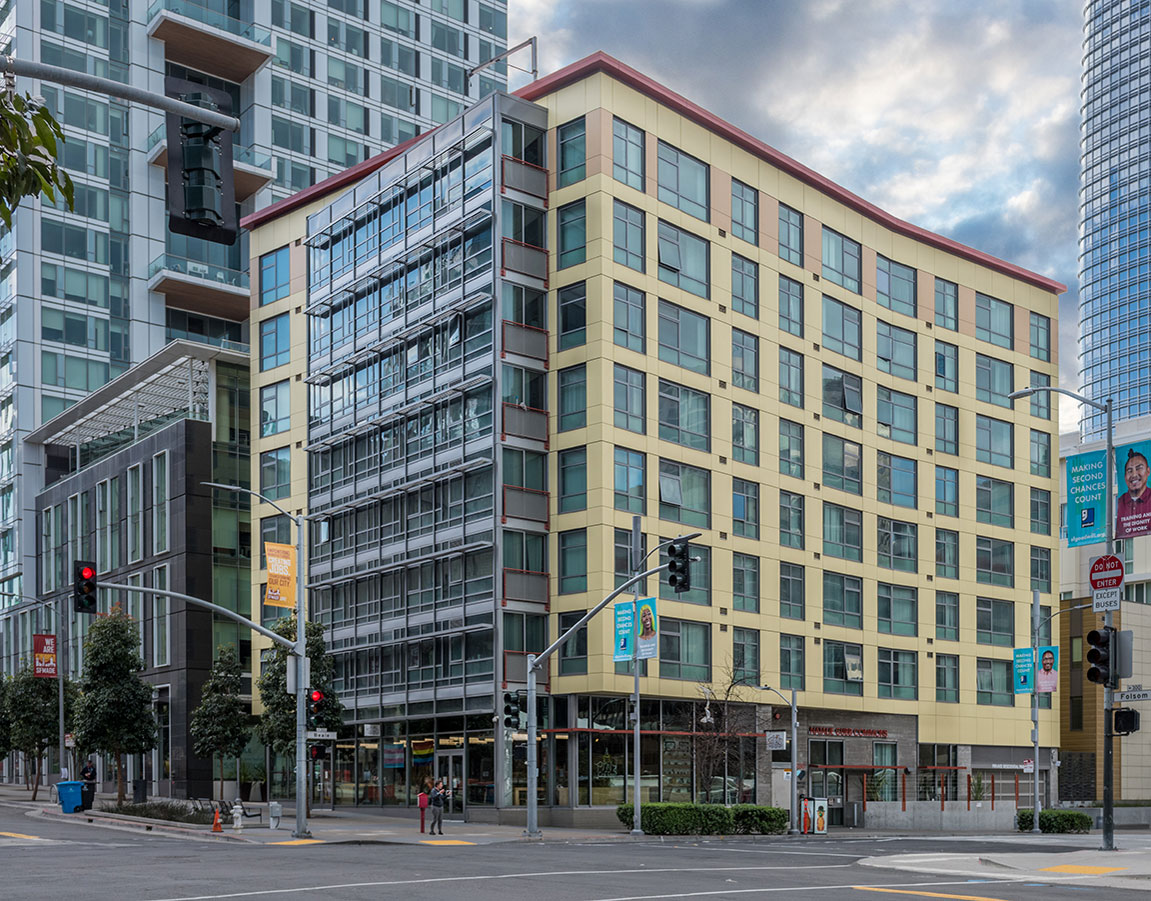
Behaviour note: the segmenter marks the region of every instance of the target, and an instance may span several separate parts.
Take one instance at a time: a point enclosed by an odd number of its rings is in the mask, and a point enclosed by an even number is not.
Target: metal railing
[[[166,253],[153,260],[149,265],[148,274],[149,279],[164,270],[175,272],[245,290],[249,290],[249,278],[246,273],[207,262],[191,260]]]
[[[162,10],[189,18],[208,26],[213,27],[258,44],[271,46],[271,33],[268,29],[231,17],[188,0],[157,0],[148,10],[147,21],[151,22]]]

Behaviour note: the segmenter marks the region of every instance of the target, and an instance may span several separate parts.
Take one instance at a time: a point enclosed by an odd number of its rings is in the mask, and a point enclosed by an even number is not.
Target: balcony
[[[501,194],[508,189],[516,190],[543,200],[546,209],[548,196],[548,169],[507,155],[503,155],[501,169]]]
[[[504,484],[503,489],[503,514],[502,521],[506,523],[508,517],[524,519],[547,524],[549,511],[549,494],[545,491]]]
[[[509,683],[527,683],[527,659],[529,652],[524,651],[504,650],[503,655],[504,662],[502,688],[506,689]],[[550,659],[546,663],[546,671],[543,675],[542,686],[545,692],[550,691],[550,674],[551,664]]]
[[[503,600],[509,600],[547,604],[549,599],[549,573],[504,568],[503,573]]]
[[[237,203],[243,202],[274,180],[275,176],[271,154],[259,153],[249,147],[240,147],[233,144],[233,160],[235,199]],[[167,147],[166,124],[161,124],[150,135],[147,146],[148,162],[166,171],[167,165]]]
[[[548,330],[511,321],[504,320],[502,324],[502,339],[501,358],[507,353],[513,353],[542,361],[547,369],[548,363]]]
[[[548,253],[546,249],[505,237],[502,241],[502,249],[501,276],[510,271],[541,280],[545,289],[548,285]]]
[[[246,273],[204,262],[190,260],[170,254],[163,254],[151,262],[148,272],[148,290],[166,295],[168,306],[236,321],[246,319],[249,314],[250,304],[249,278]]]
[[[156,0],[148,10],[148,35],[165,42],[165,59],[241,84],[273,56],[269,29],[236,19],[188,0]]]
[[[541,410],[520,404],[506,402],[502,404],[502,418],[501,441],[510,436],[526,438],[543,442],[545,449],[548,445],[548,414],[546,410]]]

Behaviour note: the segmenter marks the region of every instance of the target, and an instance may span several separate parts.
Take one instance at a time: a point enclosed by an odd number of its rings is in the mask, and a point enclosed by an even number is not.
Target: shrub
[[[786,830],[789,816],[788,811],[780,808],[754,805],[735,805],[732,809],[735,832],[742,834],[783,834]]]
[[[175,822],[205,825],[213,823],[213,814],[207,810],[191,809],[184,803],[164,801],[154,801],[141,804],[121,804],[105,803],[101,805],[101,811],[122,815]]]
[[[1088,833],[1093,826],[1093,818],[1088,814],[1080,811],[1070,810],[1041,810],[1039,817],[1040,831],[1044,833]],[[1019,809],[1017,816],[1018,828],[1022,833],[1031,831],[1033,823],[1033,811],[1029,809]]]
[[[787,812],[778,808],[749,805],[738,805],[729,808],[721,805],[681,803],[648,803],[641,807],[641,827],[645,833],[655,835],[699,835],[749,833],[779,834],[786,830]],[[617,807],[617,817],[623,826],[631,828],[635,812],[632,804],[625,804]]]

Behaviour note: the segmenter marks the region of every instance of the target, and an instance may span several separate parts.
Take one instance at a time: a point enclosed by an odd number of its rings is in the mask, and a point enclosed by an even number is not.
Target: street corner
[[[143,835],[211,842],[252,843],[253,840],[239,833],[229,832],[214,833],[210,831],[195,829],[177,824],[94,811],[69,814],[54,808],[38,808],[25,811],[25,816],[37,819],[69,824],[115,830]]]

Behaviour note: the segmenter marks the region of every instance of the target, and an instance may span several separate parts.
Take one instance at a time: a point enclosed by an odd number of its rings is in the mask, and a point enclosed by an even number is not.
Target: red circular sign
[[[1118,556],[1112,555],[1102,555],[1092,562],[1090,570],[1090,582],[1092,589],[1096,590],[1121,587],[1123,583],[1124,568],[1122,560]]]

